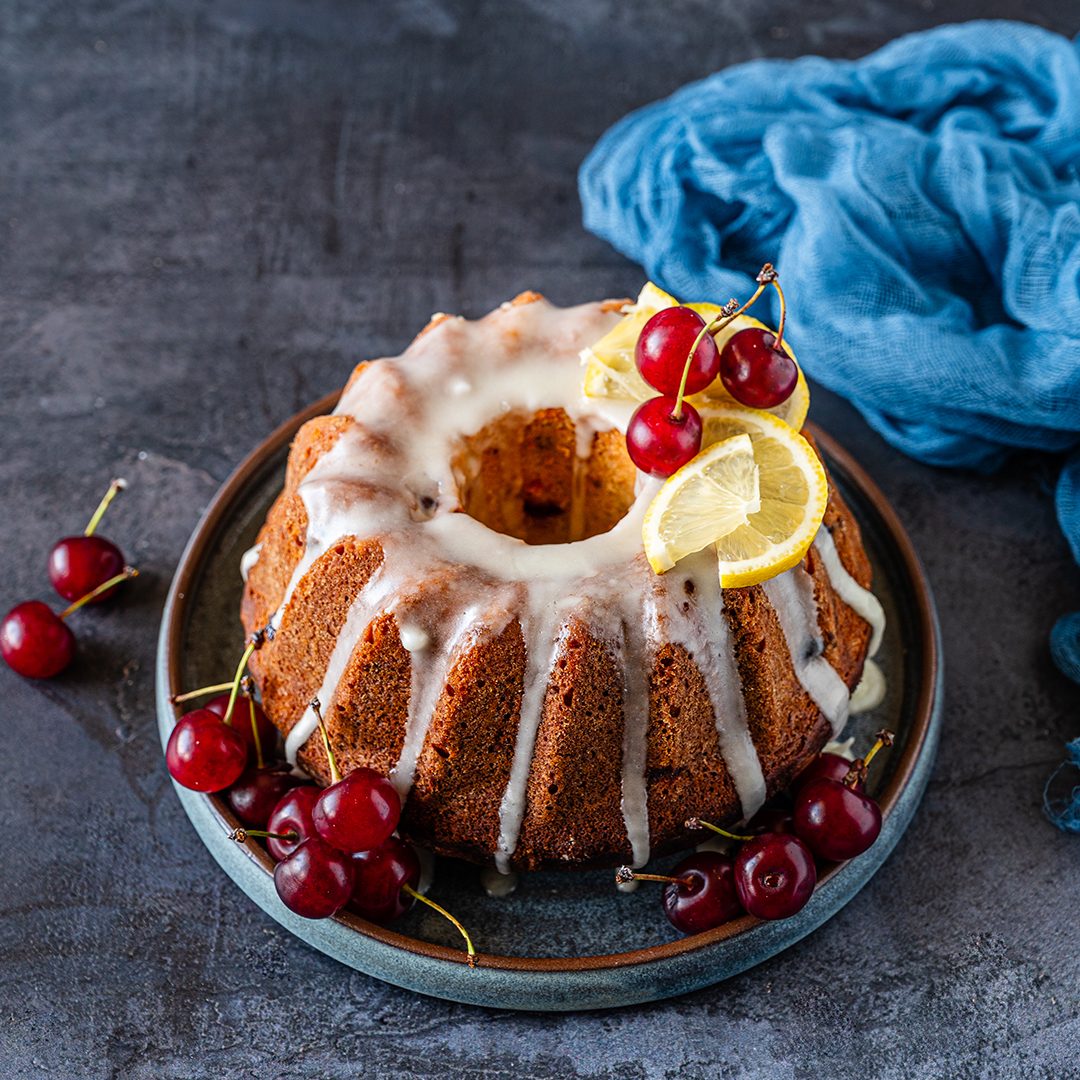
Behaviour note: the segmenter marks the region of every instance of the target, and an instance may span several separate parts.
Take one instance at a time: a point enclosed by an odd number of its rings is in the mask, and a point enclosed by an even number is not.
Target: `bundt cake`
[[[625,300],[558,309],[536,294],[525,294],[477,321],[437,315],[403,355],[357,366],[333,414],[304,424],[291,449],[285,483],[246,562],[242,618],[247,633],[273,628],[249,665],[270,716],[285,734],[287,756],[325,784],[330,776],[311,702],[317,695],[341,771],[365,765],[389,775],[404,799],[401,833],[424,848],[506,870],[643,862],[653,853],[686,845],[685,821],[692,814],[723,822],[749,816],[842,729],[866,658],[881,635],[881,608],[868,589],[871,573],[857,524],[837,491],[831,490],[823,526],[802,564],[760,586],[721,591],[712,549],[687,558],[663,576],[652,572],[642,551],[641,521],[658,482],[636,473],[622,438],[631,407],[583,397],[579,351],[612,329]]]

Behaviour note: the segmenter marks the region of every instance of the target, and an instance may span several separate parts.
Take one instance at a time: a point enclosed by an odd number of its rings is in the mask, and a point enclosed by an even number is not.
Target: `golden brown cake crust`
[[[622,813],[623,679],[615,654],[579,620],[573,622],[546,691],[526,793],[526,808],[512,864],[521,869],[622,863],[631,855]],[[415,781],[402,814],[401,833],[436,853],[490,864],[499,836],[499,807],[509,778],[519,718],[526,658],[521,626],[513,619],[500,634],[462,652],[450,670],[417,761]],[[689,843],[684,821],[692,815],[728,823],[741,817],[739,798],[721,752],[712,705],[701,671],[683,646],[670,643],[659,648],[648,676],[649,710],[646,756],[649,831],[654,853]],[[268,714],[288,734],[316,692],[351,604],[384,558],[379,542],[346,537],[321,556],[298,583],[275,636],[252,657],[251,668]],[[770,793],[781,790],[829,739],[830,725],[796,678],[787,642],[761,586],[723,593],[751,733]],[[401,643],[393,614],[376,617],[350,659],[333,701],[323,703],[328,730],[343,771],[364,765],[389,774],[402,750],[410,689],[410,656]],[[297,486],[313,465],[355,421],[333,415],[306,423],[293,442],[285,484],[258,537],[262,551],[246,582],[241,617],[248,634],[264,626],[281,603],[304,548],[307,519]],[[839,599],[812,548],[803,564],[813,580],[825,657],[852,690],[860,679],[871,635],[870,625]],[[561,417],[540,413],[525,427],[521,470],[535,502],[553,501],[566,483],[551,481],[574,438]],[[587,483],[594,530],[610,527],[633,489],[633,469],[625,467],[621,436],[609,432],[596,435]],[[869,587],[871,572],[857,523],[832,484],[825,518],[842,563],[859,584]],[[533,542],[559,542],[560,517],[554,512],[520,521],[488,521]],[[299,751],[298,762],[323,784],[330,776],[317,733]]]

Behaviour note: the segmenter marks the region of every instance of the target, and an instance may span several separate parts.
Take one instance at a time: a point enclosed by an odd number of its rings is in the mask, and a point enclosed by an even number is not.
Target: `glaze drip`
[[[776,614],[788,645],[797,679],[831,725],[834,739],[840,736],[849,716],[850,696],[847,686],[823,656],[823,642],[820,636],[813,580],[804,568],[800,565],[764,583],[762,587]]]

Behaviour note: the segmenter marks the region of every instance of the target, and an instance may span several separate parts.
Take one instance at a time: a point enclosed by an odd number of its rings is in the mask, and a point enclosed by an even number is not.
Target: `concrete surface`
[[[563,302],[635,291],[641,273],[580,229],[574,170],[596,136],[625,111],[727,63],[759,55],[859,55],[909,29],[981,15],[1018,16],[1076,34],[1080,8],[1054,0],[617,2],[401,2],[96,0],[80,4],[3,0],[0,18],[0,472],[3,604],[49,593],[43,565],[51,541],[79,529],[112,473],[132,482],[106,524],[144,573],[116,605],[73,618],[83,653],[66,676],[37,685],[0,670],[3,864],[0,893],[0,1075],[5,1078],[428,1077],[1080,1077],[1077,907],[1080,839],[1060,836],[1040,817],[1040,783],[1077,727],[1078,691],[1052,670],[1044,638],[1056,614],[1080,606],[1080,577],[1054,524],[1048,493],[1054,463],[1030,458],[993,479],[941,473],[900,458],[843,404],[818,393],[814,416],[864,459],[913,532],[940,600],[948,665],[948,714],[939,763],[921,814],[885,870],[837,919],[795,949],[735,981],[676,1001],[609,1014],[545,1017],[489,1012],[418,998],[350,972],[288,937],[229,884],[196,839],[167,783],[154,729],[151,670],[159,608],[184,540],[221,479],[274,424],[342,381],[356,358],[398,350],[434,309],[478,314],[525,287]]]

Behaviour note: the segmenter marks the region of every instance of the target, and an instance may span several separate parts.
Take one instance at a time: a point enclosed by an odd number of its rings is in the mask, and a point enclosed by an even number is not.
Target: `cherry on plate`
[[[174,727],[166,746],[166,762],[170,774],[176,782],[187,788],[207,793],[221,791],[233,784],[241,775],[247,763],[247,746],[234,729],[223,723],[220,717],[206,709],[198,709],[183,715]]]
[[[420,879],[420,862],[412,846],[399,838],[392,836],[377,848],[353,855],[355,875],[350,908],[363,917],[383,925],[388,924],[401,916],[414,905],[416,899],[404,891],[405,884],[416,890]]]
[[[397,828],[401,812],[400,796],[388,779],[372,769],[363,767],[355,770],[323,791],[312,810],[312,819],[317,833],[327,842],[348,853],[368,851],[380,846]]]
[[[294,913],[309,919],[325,918],[335,914],[345,906],[351,895],[355,875],[352,859],[346,854],[326,843],[316,836],[300,842],[294,851],[276,865],[274,872],[274,884],[280,899]]]
[[[738,898],[745,910],[758,918],[769,920],[790,917],[803,908],[813,892],[817,879],[815,863],[808,847],[795,835],[767,833],[744,842],[735,858],[735,881]]]
[[[312,820],[312,811],[320,795],[320,789],[313,785],[307,784],[294,788],[283,795],[268,818],[266,828],[268,832],[286,835],[295,832],[297,839],[285,840],[271,837],[267,839],[267,849],[272,857],[279,862],[291,854],[302,841],[317,835]]]

